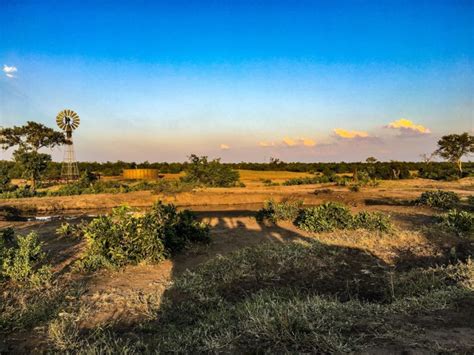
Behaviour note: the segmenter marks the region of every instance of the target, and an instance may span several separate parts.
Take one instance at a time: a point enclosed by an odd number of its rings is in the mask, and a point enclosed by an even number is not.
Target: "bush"
[[[56,229],[56,234],[61,237],[72,238],[77,238],[81,236],[81,229],[82,225],[76,226],[70,224],[66,222],[61,224],[61,226]]]
[[[183,192],[192,191],[195,185],[191,183],[187,183],[180,180],[160,180],[153,186],[153,193],[158,194],[168,195],[172,195]]]
[[[18,188],[0,193],[0,199],[5,199],[22,198],[37,197],[41,197],[46,195],[47,194],[43,192],[30,189],[27,185],[23,187],[18,187]]]
[[[239,180],[239,173],[228,166],[221,163],[219,158],[209,161],[207,156],[203,156],[199,157],[193,154],[189,158],[189,163],[186,168],[186,175],[182,179],[183,182],[210,187],[226,187],[235,186]]]
[[[361,187],[360,186],[359,184],[354,184],[350,186],[349,189],[350,191],[355,192],[359,192]]]
[[[418,176],[422,178],[437,180],[454,181],[459,179],[459,173],[456,169],[452,164],[446,165],[448,164],[428,164],[428,165],[419,169]]]
[[[95,219],[81,230],[87,241],[87,248],[85,256],[81,262],[82,266],[92,265],[99,266],[120,266],[128,264],[136,264],[142,261],[157,262],[166,258],[185,248],[190,242],[209,242],[209,231],[207,225],[197,222],[194,215],[189,211],[177,211],[174,205],[167,205],[157,202],[150,211],[141,216],[133,215],[128,207],[121,207],[114,209],[110,215],[102,216]]]
[[[392,224],[389,217],[385,214],[380,212],[373,212],[361,211],[354,216],[353,223],[353,228],[359,228],[363,229],[374,230],[384,232],[390,232],[393,228]]]
[[[46,255],[42,248],[42,243],[39,242],[37,234],[33,232],[25,236],[18,235],[15,239],[13,229],[2,230],[0,237],[0,280],[9,280],[22,285],[28,285],[37,286],[50,280],[51,274],[51,267],[45,264]]]
[[[264,186],[279,186],[279,183],[274,182],[270,179],[261,179],[262,182]]]
[[[267,220],[273,223],[275,223],[280,220],[294,221],[298,215],[301,208],[304,202],[300,200],[292,200],[280,202],[276,202],[272,199],[264,202],[264,207],[257,212],[256,217],[257,221],[261,222]]]
[[[434,190],[432,191],[426,191],[421,194],[419,198],[415,201],[417,204],[424,205],[431,207],[445,209],[450,209],[458,205],[460,201],[459,196],[455,193],[451,191]]]
[[[353,216],[348,207],[338,203],[331,202],[327,202],[319,206],[302,209],[295,223],[298,227],[309,232],[324,232],[333,231],[339,229],[357,229],[357,228],[387,232],[391,231],[393,227],[388,216],[379,212],[371,212],[363,211]]]
[[[454,232],[461,236],[464,236],[470,238],[474,238],[474,213],[466,211],[461,211],[453,209],[449,211],[445,214],[440,217],[441,221],[440,223],[442,227]]]
[[[313,184],[317,184],[325,182],[329,182],[329,179],[325,179],[324,177],[320,177],[316,176],[314,177],[308,177],[292,178],[283,182],[282,185],[286,186],[299,185]]]
[[[470,209],[474,209],[474,195],[470,195],[472,196],[468,196],[467,200],[467,204]]]
[[[296,225],[301,229],[312,232],[321,232],[332,231],[336,229],[343,229],[350,228],[353,223],[353,219],[350,210],[345,206],[341,204],[332,202],[327,202],[323,204],[315,207],[303,209],[296,220]]]

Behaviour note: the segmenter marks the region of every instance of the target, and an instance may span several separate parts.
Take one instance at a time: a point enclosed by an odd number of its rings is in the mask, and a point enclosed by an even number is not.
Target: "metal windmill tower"
[[[67,140],[61,172],[61,176],[68,181],[77,179],[79,176],[79,172],[77,163],[75,159],[74,149],[72,137],[72,132],[79,126],[80,120],[78,114],[71,110],[67,109],[59,112],[56,118],[57,125],[64,131],[65,131]]]

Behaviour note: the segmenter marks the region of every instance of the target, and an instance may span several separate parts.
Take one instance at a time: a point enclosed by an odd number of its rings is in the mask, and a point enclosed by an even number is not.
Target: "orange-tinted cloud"
[[[431,133],[429,129],[421,125],[413,123],[413,122],[407,119],[403,118],[400,119],[390,123],[386,126],[387,128],[396,129],[397,129],[404,133],[415,134],[427,134]]]
[[[225,150],[229,150],[230,148],[230,146],[226,144],[220,144],[220,149]]]
[[[284,138],[283,139],[283,143],[290,147],[295,146],[299,143],[295,140],[291,138],[287,137],[286,137]]]
[[[340,128],[337,128],[333,130],[336,135],[341,138],[348,139],[361,138],[365,138],[369,137],[369,134],[367,132],[361,131],[351,131]]]
[[[271,147],[275,145],[274,142],[270,142],[263,141],[259,142],[259,146],[262,147]]]
[[[284,137],[281,142],[275,143],[276,142],[262,141],[257,144],[261,147],[297,147],[301,146],[308,147],[312,147],[316,145],[316,141],[310,138],[296,138]]]
[[[316,145],[316,143],[313,139],[307,138],[298,138],[294,139],[289,137],[285,137],[283,140],[283,144],[289,147],[301,146],[312,147]]]
[[[316,141],[312,139],[306,138],[302,138],[303,144],[303,145],[308,147],[312,147],[316,145]]]

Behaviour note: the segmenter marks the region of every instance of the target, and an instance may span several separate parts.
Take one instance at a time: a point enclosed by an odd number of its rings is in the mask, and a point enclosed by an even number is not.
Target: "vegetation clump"
[[[264,202],[264,207],[257,212],[256,217],[257,221],[262,222],[267,220],[273,223],[275,223],[280,220],[293,221],[297,218],[303,204],[303,201],[299,200],[289,200],[281,202],[277,202],[271,199]]]
[[[435,190],[431,191],[424,191],[416,201],[414,202],[420,205],[424,205],[435,208],[446,209],[450,209],[457,206],[459,204],[460,200],[459,196],[455,193],[451,191]]]
[[[229,166],[221,163],[220,159],[208,160],[208,157],[204,156],[199,157],[199,156],[192,154],[189,158],[189,162],[186,167],[185,171],[186,175],[182,179],[183,182],[190,183],[197,185],[211,187],[227,187],[236,186],[239,180],[239,175],[238,171],[234,170]]]
[[[280,184],[276,182],[274,182],[270,179],[263,179],[261,180],[264,186],[269,186],[267,187],[274,186],[279,186]]]
[[[301,229],[311,232],[327,232],[342,229],[362,229],[375,230],[383,232],[388,232],[394,228],[388,216],[379,212],[371,212],[363,211],[353,215],[347,206],[333,202],[327,202],[318,206],[303,209],[294,223]]]
[[[27,235],[19,235],[15,236],[13,229],[9,228],[0,231],[0,282],[5,281],[9,281],[19,285],[34,286],[38,286],[48,281],[51,276],[51,270],[50,266],[46,264],[46,254],[42,249],[42,243],[39,242],[37,234],[33,232]]]
[[[470,212],[453,209],[447,212],[447,213],[440,216],[440,225],[445,228],[456,233],[457,234],[474,240],[474,213]]]
[[[313,184],[317,184],[325,182],[329,182],[329,178],[327,181],[323,178],[318,176],[313,176],[315,177],[306,177],[292,178],[287,180],[282,183],[282,185],[286,186],[301,185]]]
[[[121,207],[114,209],[110,215],[101,216],[93,220],[87,225],[82,228],[82,233],[87,241],[87,250],[79,265],[86,269],[93,269],[103,266],[122,266],[128,264],[136,264],[143,261],[158,262],[180,251],[190,243],[200,242],[205,243],[209,242],[209,230],[206,224],[198,222],[193,214],[189,210],[178,211],[174,205],[159,202],[143,215],[134,215],[128,207]]]
[[[353,218],[349,208],[341,204],[333,202],[327,202],[317,206],[303,209],[295,222],[298,227],[304,230],[312,232],[321,232],[332,231],[336,229],[346,229],[351,227],[353,223]]]
[[[303,208],[303,202],[300,200],[293,200],[278,202],[271,200],[264,201],[264,207],[256,212],[256,218],[258,222],[267,221],[274,223],[282,220],[291,221],[299,228],[310,232],[327,232],[342,229],[365,229],[383,232],[389,232],[394,228],[388,215],[379,212],[374,212],[362,211],[353,215],[348,207],[342,204],[333,202],[327,202],[318,206]]]

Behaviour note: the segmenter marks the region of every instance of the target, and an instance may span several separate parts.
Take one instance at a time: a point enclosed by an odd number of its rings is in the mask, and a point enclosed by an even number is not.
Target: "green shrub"
[[[362,187],[358,184],[352,184],[349,188],[350,191],[355,192],[359,192],[361,188]]]
[[[431,207],[445,209],[450,209],[458,205],[460,201],[459,196],[455,193],[451,191],[434,190],[432,191],[426,191],[421,194],[419,198],[415,201],[417,204],[424,205]]]
[[[363,211],[353,216],[348,207],[338,203],[332,202],[327,202],[321,205],[304,209],[301,211],[295,222],[298,227],[309,232],[326,232],[341,229],[363,229],[374,230],[382,232],[388,232],[392,230],[393,226],[388,216],[379,212],[371,212]]]
[[[440,222],[441,226],[446,228],[462,236],[470,238],[474,238],[474,213],[466,211],[462,211],[454,209],[449,211],[445,214],[440,217],[441,221]]]
[[[219,158],[209,161],[207,156],[203,156],[199,157],[193,154],[189,158],[189,162],[185,170],[186,174],[182,179],[183,182],[204,186],[213,187],[225,187],[236,186],[239,180],[239,175],[238,171],[234,170],[229,166],[221,163]]]
[[[261,179],[262,182],[264,186],[278,186],[281,184],[272,181],[271,179]]]
[[[191,183],[187,183],[180,180],[159,180],[153,187],[153,193],[158,194],[168,195],[172,195],[183,192],[192,191],[195,185]]]
[[[38,286],[50,280],[51,274],[51,267],[45,264],[46,255],[42,248],[42,243],[39,242],[37,234],[33,232],[24,236],[19,235],[14,238],[12,231],[7,229],[2,232],[0,244],[0,280],[9,280],[18,284]]]
[[[467,200],[467,204],[470,209],[474,209],[474,195],[470,195],[472,196],[468,196]]]
[[[264,202],[264,207],[257,212],[256,217],[257,221],[261,222],[267,220],[271,222],[275,223],[280,220],[294,221],[298,215],[301,208],[304,202],[300,200],[291,200],[280,202],[276,202],[271,199]]]
[[[328,182],[330,182],[329,179],[324,177],[315,176],[313,177],[308,177],[292,178],[287,180],[282,183],[282,185],[287,186],[297,185],[316,184]]]
[[[353,218],[349,208],[341,204],[333,202],[327,202],[323,204],[315,207],[303,209],[296,220],[296,225],[301,229],[312,232],[319,232],[332,231],[336,229],[342,229],[351,228],[353,222]]]
[[[383,213],[379,212],[375,212],[361,211],[354,216],[353,223],[353,228],[358,228],[370,230],[374,230],[384,232],[389,232],[394,228],[390,220],[390,217]]]
[[[60,225],[56,230],[56,235],[67,238],[80,238],[82,233],[82,229],[84,226],[82,223],[78,225],[72,225],[69,223],[65,222]]]
[[[46,193],[42,191],[39,191],[31,189],[27,186],[23,186],[25,187],[19,187],[13,190],[7,191],[0,193],[0,199],[7,199],[20,198],[39,197],[46,196]]]
[[[128,264],[136,264],[142,261],[157,262],[172,255],[186,247],[191,242],[209,242],[209,226],[198,222],[193,214],[189,211],[178,211],[174,205],[168,205],[157,202],[151,210],[140,216],[133,215],[128,207],[121,207],[114,209],[110,215],[102,216],[94,219],[87,225],[83,227],[82,232],[86,239],[88,245],[85,256],[81,262],[82,266],[93,265],[106,265],[120,266]]]

